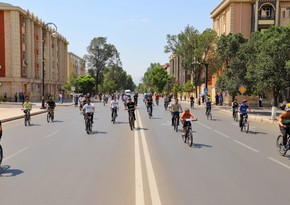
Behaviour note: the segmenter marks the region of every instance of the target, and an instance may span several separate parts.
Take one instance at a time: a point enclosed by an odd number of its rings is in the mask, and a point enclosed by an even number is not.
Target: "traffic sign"
[[[204,93],[208,93],[208,88],[204,88]]]
[[[246,88],[243,86],[242,85],[239,89],[239,91],[242,95],[243,94],[246,92]]]

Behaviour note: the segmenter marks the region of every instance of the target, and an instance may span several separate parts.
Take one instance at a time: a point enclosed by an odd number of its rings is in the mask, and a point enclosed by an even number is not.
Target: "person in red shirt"
[[[157,92],[155,95],[156,106],[157,105],[158,107],[159,104],[159,100],[160,96]]]
[[[184,114],[183,112],[180,118],[180,120],[183,124],[183,135],[185,135],[186,129],[187,126],[190,125],[190,121],[185,121],[185,119],[191,119],[197,121],[197,119],[191,112],[190,114],[190,110],[187,108],[186,107]]]

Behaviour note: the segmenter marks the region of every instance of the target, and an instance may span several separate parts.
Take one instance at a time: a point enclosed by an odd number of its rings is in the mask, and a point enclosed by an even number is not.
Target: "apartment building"
[[[68,52],[67,59],[68,64],[68,68],[67,71],[68,71],[67,75],[70,76],[72,73],[76,75],[77,76],[82,76],[86,74],[85,67],[85,62],[82,58],[71,52]]]
[[[249,38],[252,32],[261,31],[268,28],[273,25],[285,26],[290,24],[290,0],[223,0],[211,13],[211,17],[213,20],[213,28],[219,36],[225,34],[223,35],[227,35],[230,33],[241,33],[244,37]],[[217,82],[213,79],[213,85]],[[215,87],[213,86],[213,90]]]
[[[49,23],[44,22],[28,10],[26,11],[19,7],[4,3],[0,3],[0,96],[3,96],[5,92],[9,101],[15,94],[21,92],[30,97],[32,101],[40,100],[42,96],[43,76],[44,78],[44,95],[46,98],[49,94],[57,97],[58,93],[62,91],[62,85],[66,82],[68,73],[67,68],[67,53],[68,41],[60,34],[53,35],[55,28],[49,26]]]
[[[174,55],[170,57],[169,63],[168,74],[173,76],[175,78],[177,85],[178,83],[181,87],[182,86],[189,80],[191,80],[191,71],[187,71],[183,68],[182,63],[182,59],[179,57]]]

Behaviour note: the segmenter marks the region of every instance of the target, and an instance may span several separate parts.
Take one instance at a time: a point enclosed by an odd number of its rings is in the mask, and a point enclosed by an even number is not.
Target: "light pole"
[[[45,75],[44,77],[45,71],[44,69],[45,65],[45,58],[44,54],[45,48],[45,39],[47,30],[47,26],[52,25],[55,27],[53,32],[52,35],[54,37],[56,37],[57,33],[57,27],[54,23],[50,22],[45,24],[42,26],[42,104],[40,109],[45,109],[44,102],[44,97],[45,91],[44,93],[45,85]]]

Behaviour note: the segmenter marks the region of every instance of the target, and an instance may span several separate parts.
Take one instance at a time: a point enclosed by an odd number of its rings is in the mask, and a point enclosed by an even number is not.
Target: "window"
[[[264,18],[268,18],[266,19],[272,18],[274,17],[274,13],[273,8],[272,6],[266,6],[262,7],[262,8],[260,12],[261,17]]]

